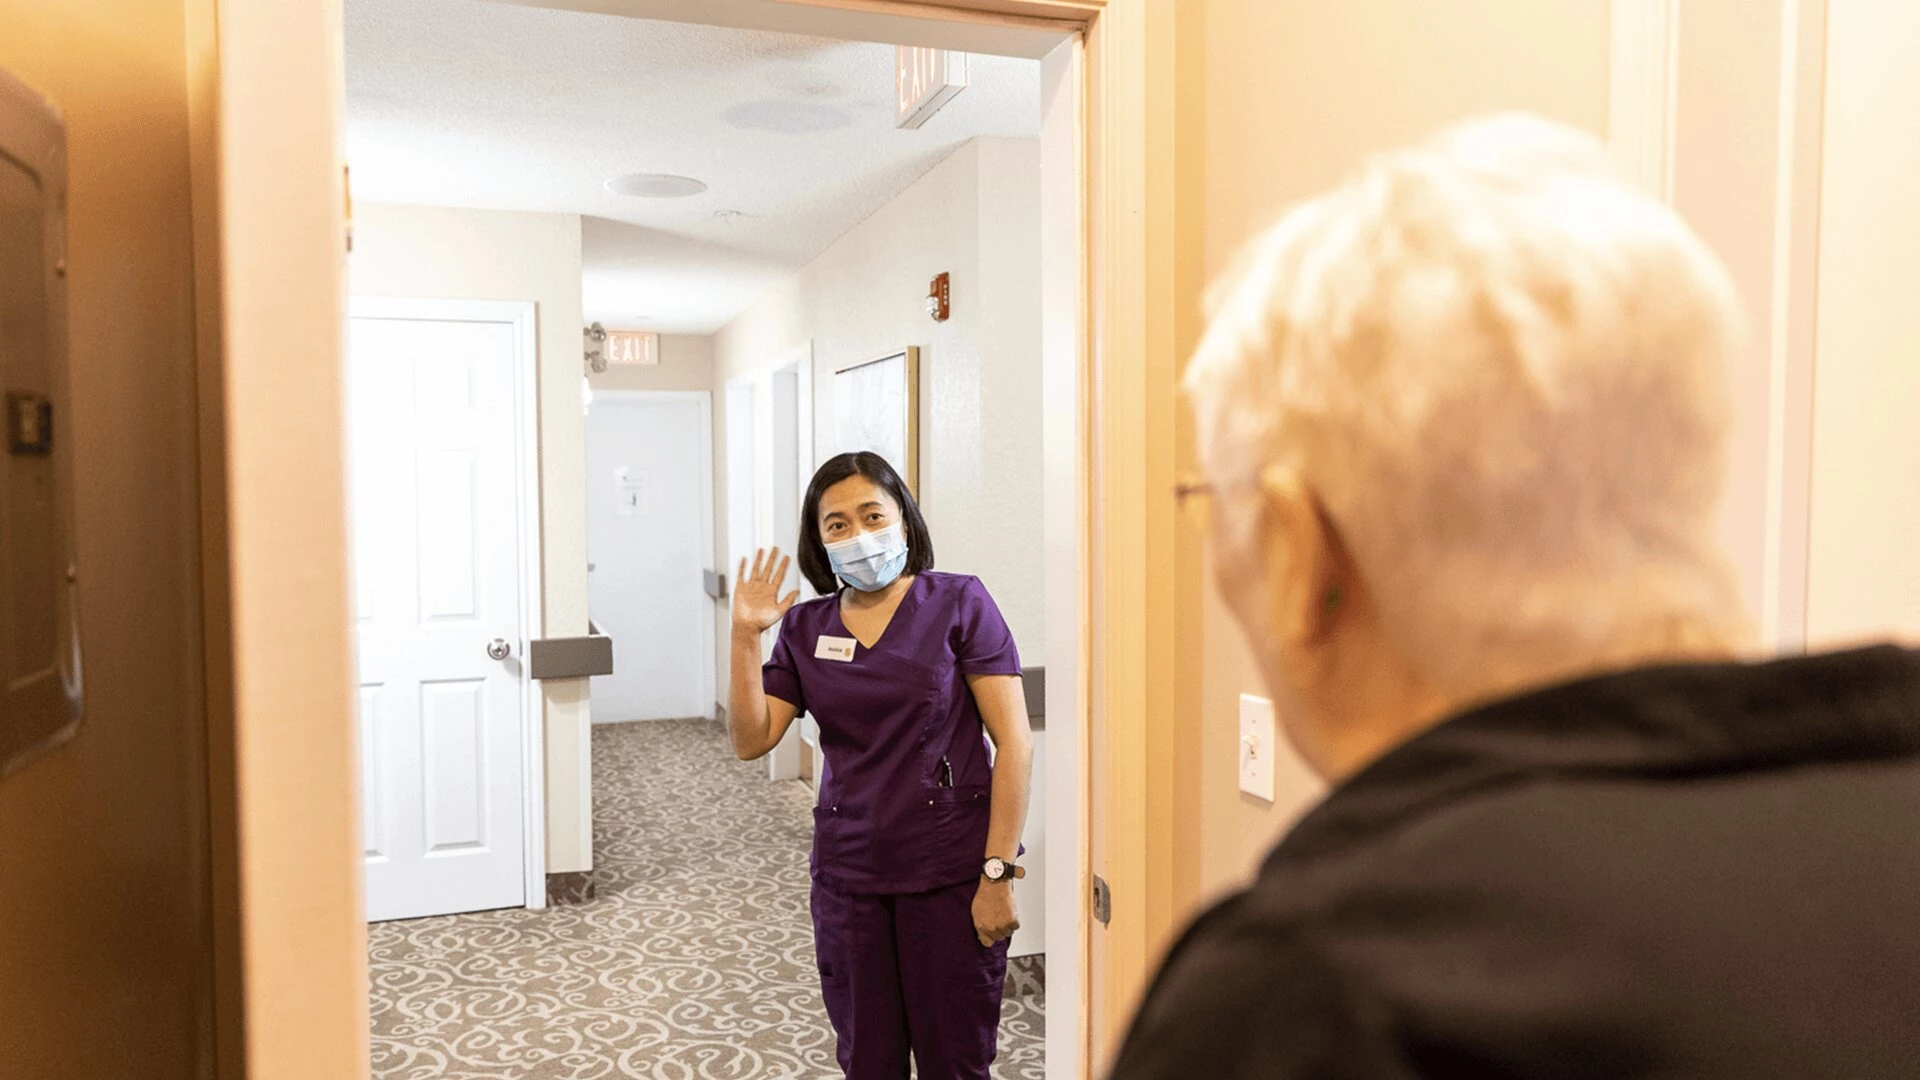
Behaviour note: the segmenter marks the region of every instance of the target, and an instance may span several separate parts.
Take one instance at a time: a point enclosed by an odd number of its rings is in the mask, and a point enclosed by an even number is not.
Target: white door
[[[703,578],[712,561],[710,397],[703,393],[595,393],[587,423],[587,522],[590,618],[614,643],[614,673],[591,681],[592,716],[595,723],[713,717],[714,614]]]
[[[522,678],[521,509],[516,432],[516,384],[531,325],[530,305],[355,300],[349,339],[349,413],[363,817],[368,918],[375,921],[525,905],[528,899],[524,828],[525,694]]]

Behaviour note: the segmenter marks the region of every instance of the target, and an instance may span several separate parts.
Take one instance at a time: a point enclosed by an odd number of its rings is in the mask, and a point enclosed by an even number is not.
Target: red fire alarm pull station
[[[937,322],[946,322],[951,315],[950,288],[950,273],[942,272],[932,280],[926,306],[929,315]]]

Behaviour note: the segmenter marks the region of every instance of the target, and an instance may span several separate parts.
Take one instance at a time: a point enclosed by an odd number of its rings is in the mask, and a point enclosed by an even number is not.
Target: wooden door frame
[[[365,931],[359,912],[358,829],[352,806],[351,677],[341,380],[346,192],[342,172],[343,0],[191,0],[195,232],[202,324],[203,445],[211,499],[207,540],[210,680],[220,709],[211,730],[233,746],[232,759],[216,761],[215,792],[230,797],[232,814],[216,813],[215,851],[232,850],[232,883],[216,882],[216,939],[229,945],[222,971],[219,1075],[328,1080],[363,1074],[368,1060]],[[831,15],[1079,36],[1083,50],[1083,272],[1078,419],[1087,480],[1078,511],[1088,559],[1075,617],[1083,629],[1074,754],[1081,764],[1079,930],[1088,975],[1075,1076],[1097,1072],[1173,924],[1181,915],[1174,780],[1164,745],[1169,726],[1193,709],[1168,645],[1197,640],[1197,597],[1175,585],[1182,550],[1172,492],[1178,455],[1177,352],[1184,335],[1177,298],[1198,240],[1176,236],[1176,150],[1186,111],[1174,82],[1176,0],[704,0],[684,7],[709,13],[767,5]],[[1114,897],[1112,922],[1095,933],[1090,917],[1091,844]]]
[[[519,669],[517,695],[521,714],[522,870],[525,907],[537,911],[546,908],[547,829],[544,704],[539,681],[532,679],[529,659],[531,642],[544,636],[540,507],[539,366],[535,303],[528,301],[457,299],[356,295],[348,299],[348,319],[406,319],[503,324],[511,326],[514,343],[513,402],[516,544],[516,596],[520,636],[515,646]]]

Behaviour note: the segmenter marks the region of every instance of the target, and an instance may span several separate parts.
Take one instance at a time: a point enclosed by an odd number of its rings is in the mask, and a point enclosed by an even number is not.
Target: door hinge
[[[1093,878],[1093,916],[1102,925],[1110,924],[1111,912],[1111,893],[1110,888],[1105,880],[1096,874]]]
[[[353,203],[351,189],[350,167],[343,163],[343,181],[344,215],[343,219],[344,229],[344,244],[346,253],[351,255],[353,251]]]

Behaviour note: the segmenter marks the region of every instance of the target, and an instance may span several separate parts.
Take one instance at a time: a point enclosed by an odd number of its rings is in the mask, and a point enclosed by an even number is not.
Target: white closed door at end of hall
[[[435,317],[388,305],[356,304],[349,341],[349,414],[366,902],[370,921],[520,906],[527,902],[523,808],[524,713],[519,521],[514,387],[521,330],[513,321]]]
[[[595,394],[586,426],[590,617],[613,642],[614,672],[591,682],[591,707],[594,723],[712,717],[715,703],[711,675],[715,608],[705,589],[704,574],[711,563],[710,401],[701,395]]]

